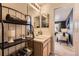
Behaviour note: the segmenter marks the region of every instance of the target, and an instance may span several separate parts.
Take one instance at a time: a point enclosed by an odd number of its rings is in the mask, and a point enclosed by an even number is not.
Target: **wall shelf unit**
[[[26,15],[22,13],[19,11],[15,10],[15,9],[4,6],[3,7],[0,3],[0,11],[1,9],[0,13],[1,12],[0,16],[1,14],[0,23],[2,32],[1,30],[2,39],[1,37],[0,42],[1,40],[0,45],[0,51],[2,52],[0,52],[2,56],[24,56],[33,55],[34,50],[33,52],[34,47],[33,49],[34,46],[33,44],[34,42],[33,43],[34,39],[33,41],[34,38],[33,27],[31,23],[31,16],[29,15]],[[5,38],[5,33],[8,33],[8,31],[12,30],[10,29],[15,30],[15,37],[13,39],[14,41],[10,43],[8,41],[10,39],[7,35],[6,37],[8,38]],[[2,18],[2,8],[6,8],[8,11],[8,15],[7,13],[5,19]],[[24,16],[26,18],[25,19],[21,19],[17,17],[16,18],[17,13],[18,13]],[[10,16],[10,12],[9,14],[10,10],[14,11],[15,13],[14,17],[15,16],[14,18],[11,14]],[[30,30],[29,31],[29,35],[26,33],[28,33],[27,30],[27,26],[29,25]],[[28,25],[27,21],[29,19],[26,19],[27,16],[30,18],[30,22]],[[28,50],[30,47],[32,49],[29,49],[33,51],[29,52],[28,52],[27,48]],[[4,24],[8,25],[7,26],[7,28],[5,28],[6,26]],[[31,34],[33,36],[28,36]],[[31,47],[29,45],[32,43]],[[12,25],[15,27],[10,26]],[[17,28],[21,27],[20,28],[20,29]],[[6,39],[7,41],[5,41]]]

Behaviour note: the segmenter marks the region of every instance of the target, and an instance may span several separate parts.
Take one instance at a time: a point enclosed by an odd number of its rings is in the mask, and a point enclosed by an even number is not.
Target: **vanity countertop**
[[[36,37],[35,36],[34,41],[35,41],[43,43],[44,42],[48,40],[46,39],[48,39],[52,36],[48,35],[40,35]]]

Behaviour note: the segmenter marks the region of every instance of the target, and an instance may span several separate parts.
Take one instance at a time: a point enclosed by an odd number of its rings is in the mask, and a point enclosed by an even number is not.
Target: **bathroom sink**
[[[38,36],[34,37],[40,39],[51,37],[48,35],[40,35]]]
[[[37,36],[33,39],[36,41],[43,42],[49,38],[51,36],[44,35],[41,35]]]
[[[35,38],[39,39],[43,39],[45,37],[39,36],[35,37]]]

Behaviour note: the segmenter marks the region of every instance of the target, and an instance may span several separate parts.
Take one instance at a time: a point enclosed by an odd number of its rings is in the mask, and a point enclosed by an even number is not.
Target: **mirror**
[[[49,14],[45,15],[40,16],[42,17],[38,16],[34,17],[34,27],[36,28],[40,28],[40,27],[44,28],[48,28],[49,26]],[[40,20],[40,18],[41,18],[41,19]]]
[[[34,28],[40,28],[40,16],[36,16],[35,18],[34,16]]]
[[[41,18],[41,27],[44,28],[48,28],[49,26],[49,14],[45,14],[47,15],[42,15]]]

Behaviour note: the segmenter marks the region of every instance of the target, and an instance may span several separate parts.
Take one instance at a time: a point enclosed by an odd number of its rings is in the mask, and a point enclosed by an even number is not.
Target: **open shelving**
[[[1,24],[0,24],[2,28],[2,33],[1,34],[2,34],[2,43],[0,43],[0,50],[1,50],[2,54],[1,54],[2,56],[9,55],[10,56],[11,55],[11,56],[17,56],[17,55],[20,56],[20,55],[26,55],[27,56],[28,54],[27,53],[28,51],[26,50],[27,48],[31,48],[32,49],[32,53],[29,54],[29,55],[32,55],[34,51],[33,50],[34,49],[34,42],[33,43],[34,33],[33,33],[34,31],[33,31],[33,27],[31,23],[31,16],[30,15],[26,15],[22,13],[20,11],[18,11],[12,8],[10,8],[5,6],[3,6],[0,4],[0,12],[1,12],[0,16],[1,16],[0,21]],[[14,30],[15,30],[15,38],[14,38],[14,42],[9,43],[7,41],[5,42],[6,39],[4,37],[5,37],[5,25],[4,24],[7,24],[8,27],[8,31],[11,24],[14,25]],[[22,34],[22,26],[24,26],[25,27],[25,31],[24,31],[25,32],[24,34],[26,35],[24,35],[25,36],[25,39],[23,39],[22,37],[16,38],[17,35],[16,34],[17,31],[16,31],[17,30],[17,25],[21,27],[21,34]],[[5,8],[8,9],[8,15],[10,16],[7,18],[7,16],[6,16],[6,19],[5,19],[4,20],[2,19],[2,8]],[[25,20],[20,19],[20,18],[16,17],[17,13],[19,13],[25,17]],[[27,34],[27,26],[29,25],[29,28],[30,28],[29,33],[32,35],[32,37],[31,36],[27,37],[29,35]],[[15,12],[15,17],[12,17],[9,12],[11,10]],[[28,16],[30,18],[30,23],[28,25],[26,17]],[[29,46],[29,42],[33,44],[31,46]],[[5,51],[7,49],[7,54],[5,54]],[[10,50],[15,50],[10,53]],[[22,46],[22,42],[24,45]],[[6,29],[6,32],[8,33]],[[21,53],[24,53],[24,54],[21,54]],[[12,47],[13,49],[11,49]],[[17,48],[20,47],[20,48]],[[19,45],[19,44],[21,44]],[[9,38],[8,38],[9,39]],[[31,41],[31,42],[30,42]],[[18,46],[18,47],[17,47]],[[14,48],[13,47],[14,47]],[[25,50],[24,49],[25,49]]]

